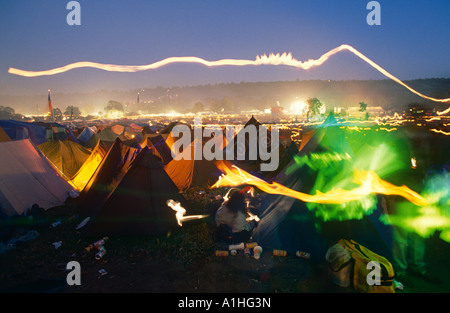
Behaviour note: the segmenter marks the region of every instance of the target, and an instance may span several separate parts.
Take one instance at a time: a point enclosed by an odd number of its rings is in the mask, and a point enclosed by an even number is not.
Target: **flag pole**
[[[55,122],[54,113],[52,106],[51,100],[50,89],[48,91],[48,101],[49,111],[50,111],[53,122],[53,123]]]
[[[52,106],[50,92],[50,88],[48,91],[48,103],[49,109],[51,113],[51,116],[52,118],[54,124],[55,122],[54,112]],[[51,130],[52,136],[52,140],[54,140],[53,126],[52,124]]]

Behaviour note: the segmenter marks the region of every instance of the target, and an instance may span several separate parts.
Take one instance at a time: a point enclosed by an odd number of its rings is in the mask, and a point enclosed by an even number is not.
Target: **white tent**
[[[22,214],[34,204],[38,204],[42,208],[47,209],[64,204],[70,192],[73,188],[62,178],[47,160],[46,158],[40,155],[29,139],[13,141],[0,142],[0,212],[9,216]]]

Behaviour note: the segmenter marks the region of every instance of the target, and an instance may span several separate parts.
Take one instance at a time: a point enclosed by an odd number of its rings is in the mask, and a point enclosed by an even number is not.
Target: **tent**
[[[272,180],[284,169],[285,169],[292,160],[294,156],[298,154],[299,150],[295,142],[291,141],[287,148],[282,150],[284,150],[282,155],[280,155],[279,164],[277,170],[270,172],[265,174],[264,177],[267,181],[271,181]]]
[[[84,236],[110,235],[160,235],[178,227],[174,210],[167,206],[166,201],[170,199],[182,203],[186,202],[175,185],[165,171],[159,158],[155,157],[147,147],[141,150],[124,145],[120,140],[116,140],[97,170],[78,198],[78,206],[81,217],[89,217],[89,222],[80,229]]]
[[[38,146],[38,147],[47,158],[60,170],[68,177],[66,178],[72,179],[90,155],[91,151],[76,143],[72,141],[66,140],[65,141],[59,140],[55,140],[46,142]]]
[[[97,133],[98,129],[94,126],[90,127],[88,126],[83,129],[83,130],[77,138],[80,142],[84,144],[87,143],[92,136]]]
[[[82,191],[95,172],[105,156],[107,154],[108,150],[100,140],[95,148],[94,148],[89,156],[79,169],[77,173],[72,177],[72,182],[76,187],[78,191]]]
[[[390,259],[392,250],[392,232],[390,227],[382,223],[379,219],[381,213],[380,200],[371,205],[372,214],[362,214],[358,218],[350,215],[359,203],[349,203],[345,205],[339,205],[306,203],[299,200],[281,195],[267,195],[264,200],[259,215],[260,221],[254,230],[253,239],[268,249],[284,249],[293,254],[296,250],[311,252],[311,257],[317,261],[321,262],[325,261],[325,252],[331,244],[342,238],[355,240],[377,253]],[[323,124],[316,128],[313,135],[288,165],[273,180],[294,190],[314,195],[317,191],[326,192],[334,188],[343,187],[343,182],[351,181],[350,171],[353,167],[354,153],[346,139],[344,131],[338,127],[332,115]],[[313,159],[323,156],[319,161],[325,163],[311,164]],[[333,159],[332,156],[348,156]]]
[[[264,142],[264,138],[260,137],[262,135],[259,128],[262,124],[258,122],[253,115],[250,119],[238,133],[234,136],[234,140],[227,145],[224,149],[225,155],[229,151],[233,151],[233,158],[232,162],[238,167],[254,175],[261,177],[267,177],[272,176],[280,170],[279,166],[275,171],[261,171],[261,163],[266,163],[269,161],[263,161],[260,157],[259,149],[260,141]],[[257,138],[256,142],[250,138],[246,133],[245,137],[245,142],[243,144],[237,139],[243,134],[245,134],[246,127],[251,125],[255,126]],[[280,161],[287,151],[282,145],[280,140],[279,144],[275,147],[275,151],[269,152],[272,154],[277,153]],[[256,159],[251,158],[249,152],[252,144],[254,144],[257,152],[257,156]],[[266,141],[267,147],[271,147],[271,133],[269,129],[267,129],[267,136]],[[238,160],[238,153],[241,153],[245,151],[245,155],[243,160]]]
[[[124,141],[128,139],[123,136],[124,135],[118,135],[115,133],[109,128],[105,128],[105,129],[99,131],[95,134],[93,134],[90,138],[84,145],[85,147],[93,149],[101,139],[103,141],[106,142],[113,142],[118,138],[119,138]]]
[[[173,128],[178,125],[183,125],[188,126],[191,130],[191,126],[185,123],[179,122],[171,122],[158,133],[163,134],[170,134]]]
[[[78,143],[78,141],[73,135],[65,126],[55,122],[51,123],[43,122],[33,122],[32,124],[41,126],[45,128],[46,130],[46,134],[47,140],[51,141],[52,140],[65,140],[69,138],[69,137],[74,141]]]
[[[38,145],[47,141],[47,129],[43,126],[25,122],[10,120],[0,120],[0,125],[6,133],[10,138],[11,140],[15,140],[30,139],[34,145]]]
[[[38,151],[33,145],[29,139],[21,140],[0,142],[0,211],[9,216],[22,214],[34,204],[38,204],[42,208],[47,209],[64,204],[70,192],[73,188],[63,179],[46,159],[40,155]]]
[[[157,135],[153,136],[146,136],[145,140],[141,143],[141,148],[148,147],[153,154],[161,159],[164,165],[165,165],[174,159],[172,157],[171,150],[167,144],[166,143],[165,139],[160,135]]]
[[[191,187],[208,187],[215,183],[220,175],[220,172],[215,165],[213,160],[207,160],[203,158],[199,160],[195,160],[195,145],[196,139],[190,143],[190,145],[180,153],[186,153],[185,156],[188,156],[187,152],[190,150],[190,158],[186,159],[187,157],[179,159],[173,159],[163,167],[167,173],[180,190],[184,190]],[[172,136],[167,137],[172,139]]]
[[[217,181],[220,172],[215,165],[213,160],[210,161],[203,158],[200,160],[195,160],[194,155],[194,151],[195,141],[192,141],[186,149],[190,149],[190,157],[189,161],[184,158],[176,160],[172,157],[184,152],[182,151],[175,151],[174,144],[178,138],[173,136],[172,133],[167,133],[158,135],[154,134],[147,134],[145,139],[142,144],[142,147],[150,146],[154,154],[162,159],[164,164],[164,168],[166,172],[177,186],[179,190],[184,190],[193,187],[208,187]],[[202,141],[202,148],[204,143]]]
[[[8,141],[12,140],[11,139],[6,133],[3,129],[4,128],[0,127],[0,142]]]
[[[116,124],[110,127],[111,131],[115,133],[117,136],[118,134],[118,136],[123,134],[125,129],[125,126],[120,124]]]

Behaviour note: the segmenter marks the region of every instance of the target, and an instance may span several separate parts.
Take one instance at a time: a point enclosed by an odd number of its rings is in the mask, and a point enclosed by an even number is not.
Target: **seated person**
[[[244,194],[239,192],[238,190],[230,190],[228,200],[223,202],[219,209],[217,211],[215,217],[216,224],[218,228],[218,236],[220,241],[225,241],[231,243],[236,243],[248,241],[251,236],[252,227],[247,221],[247,208]]]

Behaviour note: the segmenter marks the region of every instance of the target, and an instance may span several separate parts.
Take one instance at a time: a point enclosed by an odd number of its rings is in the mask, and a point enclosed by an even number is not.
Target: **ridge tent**
[[[240,131],[235,135],[233,140],[224,147],[224,155],[231,150],[233,151],[233,158],[232,163],[238,167],[241,168],[250,173],[257,176],[264,177],[270,176],[279,171],[279,167],[274,171],[269,172],[267,171],[261,171],[261,164],[271,161],[263,161],[260,157],[259,148],[260,140],[266,143],[267,147],[271,147],[271,133],[267,126],[267,136],[265,139],[261,137],[259,126],[263,125],[252,116]],[[246,127],[251,125],[255,126],[257,138],[256,142],[249,137],[245,132]],[[271,154],[277,153],[280,161],[285,152],[286,149],[282,146],[280,141],[274,152],[270,151]],[[254,161],[250,156],[250,145],[253,145],[257,152],[257,156]],[[243,153],[245,150],[245,155],[243,160],[238,160],[238,153]],[[239,139],[244,133],[245,135],[245,141],[243,146]]]
[[[87,159],[82,165],[78,172],[73,176],[72,181],[75,186],[76,186],[78,191],[82,191],[86,185],[93,175],[105,156],[107,154],[108,150],[100,140]]]
[[[90,155],[91,151],[76,143],[72,141],[68,140],[63,141],[59,140],[55,140],[46,142],[38,146],[41,151],[50,161],[70,179],[72,179]]]
[[[90,126],[86,126],[77,138],[82,144],[83,144],[87,143],[92,136],[97,133],[98,130],[97,129],[95,126],[89,127]]]
[[[180,153],[184,154],[184,158],[172,160],[164,166],[165,171],[170,177],[178,188],[180,190],[184,190],[191,187],[208,187],[217,181],[220,173],[213,161],[206,160],[204,157],[200,160],[195,160],[195,143],[197,139],[194,139],[187,148]],[[189,148],[190,150],[190,160],[185,159],[188,155]]]
[[[38,150],[34,147],[29,139],[4,142],[0,142],[0,208],[1,212],[9,216],[16,215],[20,215],[36,203],[42,208],[47,209],[64,204],[73,188],[63,179],[46,159],[39,154]]]
[[[166,143],[165,139],[160,135],[155,135],[157,136],[147,136],[141,145],[142,148],[147,147],[148,147],[153,154],[161,159],[164,165],[168,164],[172,159],[171,149],[169,147]]]
[[[90,217],[89,221],[85,226],[81,227],[81,231],[84,236],[109,235],[160,235],[178,227],[174,210],[167,206],[166,201],[170,199],[178,201],[184,206],[184,199],[173,182],[164,170],[161,161],[151,153],[147,147],[141,150],[124,145],[117,139],[97,170],[80,195],[78,205],[81,217]]]
[[[95,134],[92,135],[90,139],[86,142],[84,146],[91,149],[95,147],[100,140],[104,141],[105,142],[113,142],[118,138],[122,140],[122,141],[126,141],[128,139],[121,135],[118,135],[115,133],[109,128],[104,128],[106,129],[100,130]]]

